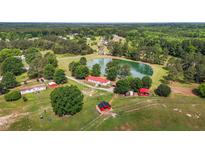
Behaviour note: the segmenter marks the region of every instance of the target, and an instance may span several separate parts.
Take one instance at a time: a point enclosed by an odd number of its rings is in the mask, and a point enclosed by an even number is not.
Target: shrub
[[[23,96],[22,98],[24,102],[27,102],[28,101],[27,97]]]
[[[20,91],[12,91],[7,94],[6,93],[4,97],[6,101],[15,101],[21,98],[21,94]]]
[[[205,97],[205,82],[204,84],[200,84],[198,88],[198,92],[201,97]]]
[[[155,92],[157,95],[166,97],[170,95],[171,91],[171,89],[168,85],[164,84],[160,84],[156,90],[155,91]]]
[[[142,83],[144,88],[150,88],[152,84],[152,79],[148,76],[144,76],[142,79]]]

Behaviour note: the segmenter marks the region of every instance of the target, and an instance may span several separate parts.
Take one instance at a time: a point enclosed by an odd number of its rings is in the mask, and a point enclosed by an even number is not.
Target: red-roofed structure
[[[54,82],[50,82],[49,84],[48,82],[48,87],[51,88],[57,88],[58,86],[59,85]]]
[[[140,96],[149,96],[149,89],[145,88],[140,88],[138,94]]]
[[[103,85],[107,85],[111,83],[111,81],[103,78],[101,77],[89,76],[85,79],[88,81],[96,84]]]

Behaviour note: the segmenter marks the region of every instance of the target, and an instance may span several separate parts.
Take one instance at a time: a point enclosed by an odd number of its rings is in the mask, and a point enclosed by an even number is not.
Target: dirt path
[[[183,87],[181,87],[171,86],[171,89],[173,93],[184,94],[182,95],[189,96],[197,96],[192,92],[193,90],[193,88]]]

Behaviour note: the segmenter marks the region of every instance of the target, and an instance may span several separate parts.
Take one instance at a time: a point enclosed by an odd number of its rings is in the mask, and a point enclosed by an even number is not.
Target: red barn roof
[[[139,91],[141,93],[148,93],[149,91],[149,89],[145,88],[140,88]]]
[[[110,82],[110,80],[105,79],[101,77],[90,76],[85,79],[95,81],[97,82],[104,83]]]
[[[54,82],[50,82],[49,84],[48,82],[48,86],[51,88],[54,88],[59,87],[57,86],[59,85]]]

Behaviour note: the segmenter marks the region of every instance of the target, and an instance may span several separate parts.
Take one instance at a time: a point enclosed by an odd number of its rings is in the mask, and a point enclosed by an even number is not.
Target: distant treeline
[[[31,23],[0,23],[0,50],[6,48],[15,48],[23,50],[33,47],[43,50],[52,50],[56,53],[89,54],[95,52],[87,42],[88,38],[95,42],[97,36],[101,36],[105,42],[109,42],[105,45],[113,56],[123,56],[132,59],[156,64],[177,63],[180,70],[170,70],[173,67],[168,67],[170,71],[168,72],[181,72],[177,79],[190,81],[203,82],[205,78],[204,62],[205,48],[205,23],[162,23],[156,24],[152,23],[146,24],[120,24],[122,23],[114,24],[108,24],[104,23],[96,24],[82,23],[84,24],[76,23],[39,23],[35,24]],[[113,41],[114,35],[124,39],[121,41]],[[178,59],[176,63],[175,60],[167,61],[170,57]],[[175,80],[173,75],[170,74],[168,79]],[[181,62],[177,62],[179,58]]]

